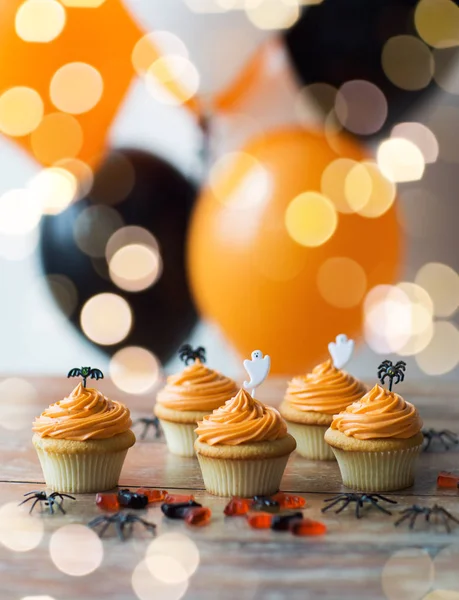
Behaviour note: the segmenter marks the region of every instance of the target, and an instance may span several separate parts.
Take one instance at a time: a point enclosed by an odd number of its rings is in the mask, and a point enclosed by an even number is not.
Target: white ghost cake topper
[[[340,369],[346,365],[349,361],[352,355],[354,348],[354,340],[350,339],[349,340],[345,334],[340,334],[336,336],[336,341],[329,343],[328,347],[330,355],[333,361],[334,366],[338,369]]]
[[[244,381],[243,385],[245,389],[249,390],[250,388],[252,397],[255,397],[256,388],[265,380],[269,373],[270,369],[270,358],[268,355],[264,356],[260,350],[254,350],[251,355],[251,360],[247,359],[243,362],[244,367],[250,377],[250,381]]]

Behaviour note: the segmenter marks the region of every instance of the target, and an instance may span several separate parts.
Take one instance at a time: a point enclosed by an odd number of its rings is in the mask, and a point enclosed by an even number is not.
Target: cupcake
[[[117,485],[124,460],[128,450],[135,442],[135,435],[130,429],[132,423],[129,410],[122,404],[108,399],[96,389],[85,387],[80,383],[67,398],[51,405],[34,421],[33,428],[34,434],[32,440],[39,458],[47,486],[57,492],[64,493],[86,493],[103,491],[113,488]]]
[[[312,373],[302,376],[295,377],[289,384],[283,401],[280,407],[280,412],[287,422],[288,429],[297,442],[297,450],[300,455],[310,459],[331,460],[335,458],[331,449],[324,441],[324,435],[333,420],[333,416],[363,396],[367,390],[366,386],[344,371],[334,366],[331,359],[313,368]]]
[[[360,491],[371,492],[379,492],[399,490],[409,487],[413,484],[415,462],[421,450],[423,441],[422,422],[415,407],[397,394],[376,384],[368,393],[334,418],[329,429],[325,432],[325,440],[330,446],[338,461],[344,485]]]
[[[194,442],[196,438],[195,429],[198,422],[215,409],[221,406],[237,392],[237,386],[233,380],[217,372],[206,367],[199,358],[193,358],[194,362],[180,373],[169,377],[166,385],[158,394],[154,412],[160,421],[166,440],[169,451],[174,454],[186,457],[194,456]]]
[[[254,398],[242,388],[235,396],[211,414],[203,418],[196,429],[197,438],[195,448],[207,491],[217,496],[235,496],[250,497],[256,495],[271,495],[278,491],[289,456],[296,446],[294,438],[287,433],[286,423],[276,409],[266,406]]]

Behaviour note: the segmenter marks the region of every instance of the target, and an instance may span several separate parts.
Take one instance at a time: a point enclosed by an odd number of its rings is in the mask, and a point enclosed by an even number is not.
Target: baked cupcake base
[[[121,470],[128,450],[135,442],[135,435],[129,430],[110,439],[81,441],[64,440],[49,438],[43,438],[36,434],[32,438],[44,475],[46,485],[54,491],[62,493],[90,493],[99,492],[111,489],[117,486]]]
[[[290,454],[296,447],[295,440],[290,434],[283,438],[269,442],[261,442],[231,446],[219,445],[211,446],[197,440],[195,444],[196,453],[199,461],[206,490],[211,494],[228,497],[232,496],[251,497],[257,495],[270,495],[276,493],[279,489],[282,477]]]
[[[333,452],[331,448],[324,440],[324,435],[329,426],[319,425],[313,425],[301,424],[287,421],[288,431],[295,439],[297,443],[297,453],[304,457],[313,460],[327,460],[332,461],[336,460]]]
[[[195,457],[194,443],[197,437],[194,431],[197,426],[197,422],[203,419],[210,412],[190,411],[180,411],[167,408],[159,404],[155,404],[154,414],[159,418],[169,451],[173,454],[184,457]]]
[[[422,449],[423,437],[422,433],[406,440],[393,439],[367,440],[357,440],[349,437],[339,431],[328,429],[325,435],[325,439],[330,445],[337,459],[344,485],[355,490],[366,492],[385,492],[405,489],[413,485],[416,460]]]

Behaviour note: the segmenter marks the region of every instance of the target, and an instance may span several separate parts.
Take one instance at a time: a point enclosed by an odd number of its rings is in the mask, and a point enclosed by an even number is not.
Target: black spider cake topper
[[[73,377],[82,377],[83,381],[83,387],[86,387],[86,382],[88,378],[93,379],[99,380],[105,378],[101,370],[89,367],[82,367],[80,368],[74,368],[70,370],[67,376],[68,378]]]
[[[200,360],[200,362],[205,363],[206,361],[206,351],[204,347],[200,346],[194,349],[192,347],[190,344],[185,344],[180,347],[178,353],[180,358],[187,366],[190,361]]]
[[[378,366],[378,378],[383,385],[385,380],[389,378],[389,391],[392,391],[392,387],[394,383],[397,384],[404,381],[406,367],[406,363],[403,361],[399,361],[394,365],[390,360],[385,360]]]

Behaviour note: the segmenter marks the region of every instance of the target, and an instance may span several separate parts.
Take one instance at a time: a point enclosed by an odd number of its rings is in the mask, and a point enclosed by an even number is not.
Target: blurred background
[[[371,379],[382,357],[406,359],[410,376],[458,378],[459,334],[456,311],[459,305],[458,173],[459,153],[459,6],[450,0],[119,0],[0,0],[0,332],[0,372],[6,377],[34,374],[65,375],[70,367],[89,364],[103,369],[124,392],[146,394],[163,374],[178,368],[176,351],[183,342],[206,346],[209,365],[235,376],[241,375],[240,361],[257,348],[271,355],[274,374],[302,373],[327,356],[327,343],[343,332],[359,341],[349,371]]]

